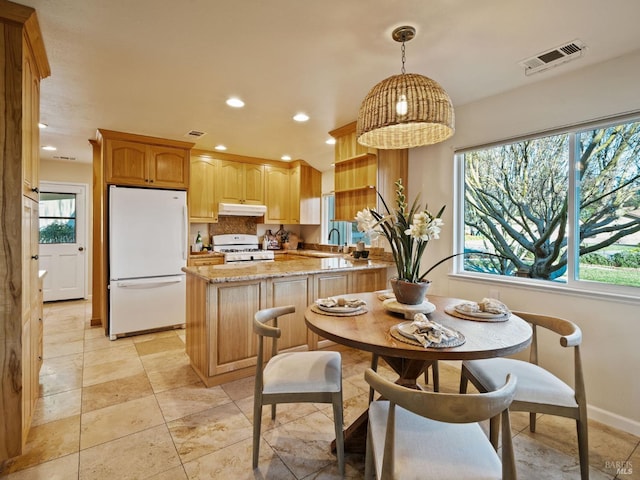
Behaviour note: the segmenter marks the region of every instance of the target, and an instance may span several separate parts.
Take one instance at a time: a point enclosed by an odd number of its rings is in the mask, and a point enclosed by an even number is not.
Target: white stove
[[[212,238],[213,252],[224,253],[224,257],[225,263],[255,261],[273,261],[275,256],[273,251],[259,249],[258,236],[249,234],[225,234],[221,235],[214,235]]]

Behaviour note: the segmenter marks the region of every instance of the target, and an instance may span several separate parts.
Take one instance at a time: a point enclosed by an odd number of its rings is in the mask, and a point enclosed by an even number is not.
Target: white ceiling
[[[321,170],[329,169],[334,147],[324,144],[330,130],[355,120],[361,100],[375,83],[401,71],[400,45],[391,39],[391,30],[400,25],[414,25],[417,37],[406,45],[406,71],[433,77],[448,91],[455,107],[640,49],[637,21],[640,16],[639,0],[327,0],[17,0],[37,9],[52,73],[41,86],[41,121],[50,126],[41,133],[41,144],[57,146],[56,152],[42,152],[42,158],[73,157],[79,162],[91,162],[89,140],[101,128],[181,140],[190,129],[208,133],[196,141],[196,148],[211,149],[219,143],[228,146],[228,153],[275,159],[286,153],[294,159],[303,159]],[[589,48],[582,58],[528,78],[517,62],[578,38]],[[224,101],[233,94],[245,100],[245,109],[230,109]],[[305,125],[293,121],[291,117],[300,110],[312,117]]]

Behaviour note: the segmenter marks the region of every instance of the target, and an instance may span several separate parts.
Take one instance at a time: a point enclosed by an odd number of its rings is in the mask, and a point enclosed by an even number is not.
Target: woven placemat
[[[451,348],[456,347],[462,345],[466,342],[466,339],[462,333],[456,331],[458,337],[448,342],[444,343],[430,343],[428,348]],[[400,333],[398,329],[398,325],[393,325],[390,330],[390,335],[395,339],[408,344],[416,346],[423,346],[418,340],[411,339]]]
[[[330,316],[355,316],[363,314],[369,310],[364,306],[360,309],[353,312],[344,313],[338,312],[329,312],[322,310],[315,304],[310,307],[312,312],[320,314]]]
[[[463,319],[481,322],[503,322],[509,320],[511,314],[505,314],[501,316],[489,318],[487,317],[480,317],[471,315],[467,315],[457,311],[454,307],[448,307],[444,309],[446,313],[452,316]]]

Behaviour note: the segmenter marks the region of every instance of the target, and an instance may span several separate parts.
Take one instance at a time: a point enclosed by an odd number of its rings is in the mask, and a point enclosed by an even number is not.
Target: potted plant
[[[438,239],[443,223],[441,217],[444,211],[444,205],[435,216],[425,207],[423,210],[418,202],[419,195],[408,209],[402,181],[400,178],[396,183],[396,208],[391,210],[380,194],[378,195],[385,210],[384,214],[379,212],[372,208],[359,211],[355,218],[357,222],[359,231],[364,232],[372,239],[381,234],[385,236],[389,243],[397,271],[397,277],[391,280],[391,285],[398,302],[408,304],[418,304],[424,302],[425,294],[430,282],[424,280],[427,274],[436,266],[455,255],[445,258],[420,274],[421,259],[430,240]]]

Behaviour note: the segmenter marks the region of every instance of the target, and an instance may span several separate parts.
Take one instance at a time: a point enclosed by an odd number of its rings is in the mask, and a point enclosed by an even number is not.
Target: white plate
[[[454,308],[458,313],[469,316],[480,318],[499,318],[508,315],[508,313],[495,313],[479,311],[480,312],[470,312],[463,309],[457,308],[460,306],[455,306]]]
[[[413,323],[409,321],[406,322],[403,322],[397,325],[397,329],[401,334],[407,338],[414,340],[416,340],[415,336],[413,335],[414,329],[411,325]]]
[[[362,309],[363,307],[362,305],[353,307],[345,306],[337,306],[329,307],[316,303],[317,307],[321,310],[326,312],[337,313],[351,313],[356,312]]]

